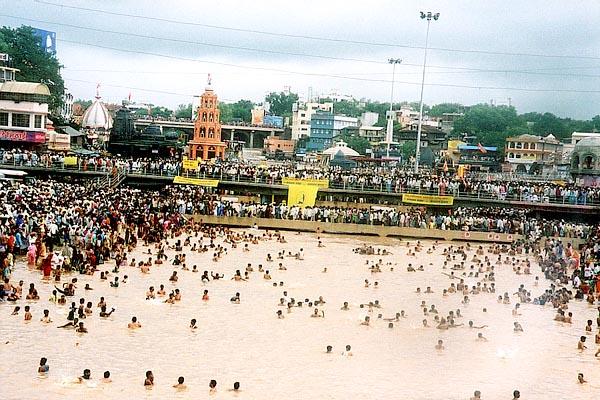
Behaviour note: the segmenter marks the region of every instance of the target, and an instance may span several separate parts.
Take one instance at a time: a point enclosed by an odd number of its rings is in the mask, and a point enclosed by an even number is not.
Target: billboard
[[[56,33],[37,28],[33,28],[34,35],[38,36],[39,40],[40,47],[48,53],[56,54]]]
[[[281,128],[283,127],[283,117],[271,115],[265,115],[263,119],[263,125],[265,126]]]

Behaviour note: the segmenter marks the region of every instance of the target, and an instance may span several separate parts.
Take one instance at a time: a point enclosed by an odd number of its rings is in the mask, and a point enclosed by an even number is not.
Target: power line
[[[247,66],[238,64],[221,62],[190,58],[143,51],[124,49],[100,45],[61,39],[64,42],[106,49],[115,51],[140,54],[154,56],[163,58],[180,60],[218,65],[236,68],[257,70],[282,73],[295,75],[324,77],[357,81],[386,83],[387,84],[392,82],[388,80],[382,79],[362,78],[323,73],[293,71],[266,67],[252,66]],[[600,90],[573,89],[535,88],[503,87],[489,86],[481,85],[477,86],[469,85],[434,83],[425,83],[425,86],[459,88],[520,91],[529,92],[549,92],[580,93],[600,93]],[[394,81],[399,84],[414,85],[420,85],[420,82],[398,81]]]
[[[169,38],[102,29],[50,21],[41,20],[4,14],[0,14],[0,16],[28,21],[48,24],[105,33],[115,34],[135,37],[147,39],[159,40],[190,44],[213,47],[256,52],[264,53],[296,56],[314,58],[343,61],[349,61],[387,65],[386,62],[365,59],[347,58],[310,54],[271,50],[238,46],[225,45]],[[429,71],[429,73],[440,74],[484,73],[506,73],[553,76],[559,76],[583,78],[600,78],[600,75],[588,74],[572,74],[541,72],[547,69],[530,69],[524,70],[502,69],[487,69],[467,67],[447,66],[441,66],[431,65],[427,68],[449,69],[458,70],[449,72],[435,71]],[[359,74],[344,74],[347,75],[388,75],[391,73],[361,73]],[[421,67],[420,64],[403,63],[402,66],[408,66]],[[409,75],[412,73],[399,73]]]
[[[414,45],[405,45],[393,43],[366,41],[353,40],[294,34],[239,28],[194,22],[190,22],[163,18],[137,15],[77,6],[59,4],[42,0],[33,0],[38,3],[58,7],[85,11],[110,15],[154,21],[175,24],[239,32],[291,38],[313,40],[331,42],[352,44],[385,47],[419,49],[424,49],[424,46]],[[470,53],[479,54],[527,57],[554,58],[561,59],[581,59],[600,60],[599,56],[586,56],[546,54],[519,52],[509,52],[482,50],[446,48],[438,47],[428,47],[429,50],[434,50],[448,52]]]
[[[273,54],[288,55],[333,60],[380,64],[385,65],[388,63],[382,61],[363,59],[349,58],[290,52],[255,48],[240,46],[227,45],[179,39],[147,35],[88,27],[79,25],[57,22],[34,19],[18,16],[4,14],[0,14],[3,17],[13,18],[31,22],[44,23],[52,25],[61,26],[97,32],[115,34],[141,38],[147,39],[167,41],[179,43],[221,48]]]

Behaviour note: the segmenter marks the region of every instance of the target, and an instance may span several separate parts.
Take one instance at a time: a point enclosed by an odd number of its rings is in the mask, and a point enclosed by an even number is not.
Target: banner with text
[[[190,178],[180,176],[176,176],[173,181],[173,183],[178,184],[184,184],[201,186],[208,187],[217,187],[219,182],[219,180],[212,179],[208,179]]]
[[[439,196],[431,195],[409,194],[402,194],[402,202],[412,204],[430,205],[449,206],[453,206],[453,196]]]
[[[63,160],[63,164],[66,166],[77,166],[78,164],[78,157],[74,156],[65,156]]]
[[[315,205],[318,189],[319,191],[319,186],[307,184],[290,184],[288,187],[288,198],[287,202],[288,206],[292,206],[311,207]]]
[[[187,170],[192,169],[198,169],[199,163],[199,161],[197,160],[190,160],[184,159],[182,165],[184,170],[185,169]]]
[[[305,178],[307,179],[299,178],[295,178],[285,177],[281,179],[283,185],[288,185],[297,184],[315,186],[321,188],[329,188],[329,179],[315,179]]]

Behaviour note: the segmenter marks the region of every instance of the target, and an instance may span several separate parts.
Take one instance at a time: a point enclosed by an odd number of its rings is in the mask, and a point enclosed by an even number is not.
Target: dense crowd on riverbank
[[[574,204],[583,205],[600,203],[600,188],[592,187],[581,187],[574,184],[560,181],[528,182],[521,180],[499,180],[493,175],[486,179],[481,179],[468,177],[459,179],[451,176],[439,176],[428,173],[416,175],[409,168],[397,167],[364,167],[348,169],[310,164],[302,164],[290,162],[273,165],[259,165],[241,161],[231,161],[212,163],[200,163],[197,170],[183,170],[181,161],[175,158],[163,159],[135,159],[118,157],[80,156],[76,168],[91,170],[110,171],[114,168],[130,173],[174,176],[180,174],[224,180],[243,181],[270,184],[281,184],[282,178],[286,177],[320,179],[328,179],[330,187],[378,191],[393,193],[424,193],[440,195],[467,196],[516,201]],[[0,159],[4,164],[64,167],[64,156],[57,153],[36,153],[28,151],[12,150],[0,153]]]

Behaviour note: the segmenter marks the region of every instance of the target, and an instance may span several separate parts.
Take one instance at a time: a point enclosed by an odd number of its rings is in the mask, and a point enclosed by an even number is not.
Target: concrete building
[[[358,130],[359,136],[365,138],[372,144],[378,143],[384,141],[386,133],[384,127],[365,126],[361,126]]]
[[[317,112],[311,117],[310,137],[306,147],[308,151],[322,151],[332,146],[333,145],[334,131],[334,115],[329,112]]]
[[[10,58],[8,54],[4,53],[0,53],[0,83],[8,82],[16,80],[16,73],[19,72],[19,69],[9,67],[9,60]]]
[[[315,102],[302,103],[298,102],[293,105],[292,110],[291,139],[293,140],[297,140],[303,137],[309,137],[311,133],[311,119],[313,114],[318,111],[333,113],[333,102],[325,103],[313,103]]]
[[[570,171],[577,184],[588,186],[600,186],[600,137],[594,137],[588,137],[578,140],[574,147],[570,162]]]
[[[296,142],[293,140],[289,140],[283,139],[277,136],[271,136],[264,139],[264,151],[268,154],[284,153],[283,155],[289,156],[294,154],[295,144]]]
[[[358,127],[359,123],[358,119],[353,117],[349,117],[342,115],[333,115],[333,131],[334,137],[340,134],[344,128],[353,127]]]
[[[361,126],[373,126],[378,123],[379,119],[379,114],[375,112],[363,112],[359,120]]]
[[[563,144],[559,141],[551,134],[544,137],[527,134],[523,134],[515,137],[510,137],[506,139],[505,152],[505,162],[509,165],[512,172],[526,172],[534,174],[547,173],[553,170],[562,163]]]
[[[32,144],[38,144],[45,143],[46,139],[46,128],[48,113],[48,99],[51,94],[46,84],[27,82],[8,81],[0,84],[0,147],[9,142],[21,145],[29,143]]]

